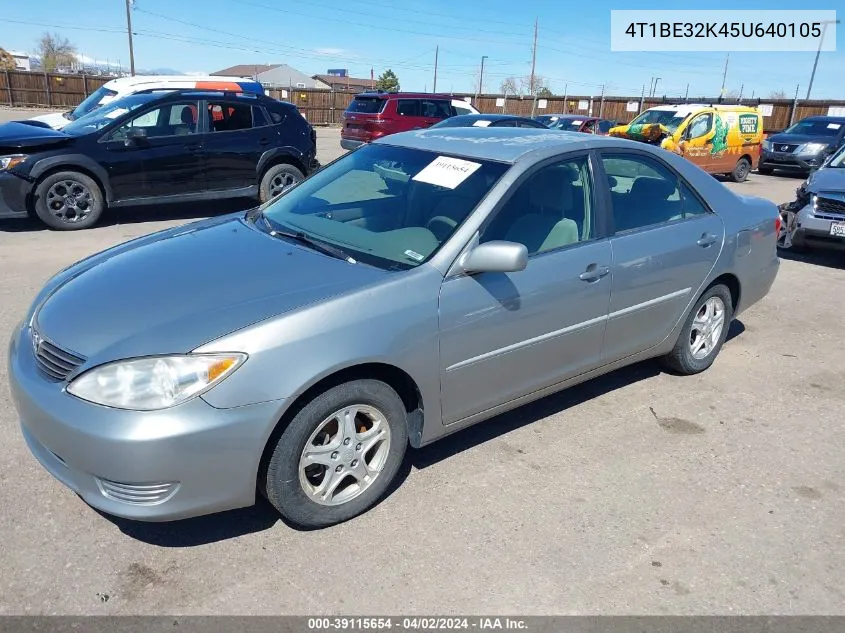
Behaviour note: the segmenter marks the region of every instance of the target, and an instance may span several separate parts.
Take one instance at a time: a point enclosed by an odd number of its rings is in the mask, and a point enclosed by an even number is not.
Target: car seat
[[[521,215],[515,220],[506,233],[506,240],[521,243],[527,247],[529,254],[559,248],[579,241],[579,231],[576,222],[566,215],[573,209],[575,195],[573,183],[568,179],[561,180],[561,172],[556,169],[547,169],[539,173],[528,182],[528,213]]]
[[[180,114],[180,118],[182,125],[176,128],[176,134],[181,135],[193,133],[196,131],[196,117],[194,112],[190,106],[183,106]]]
[[[677,218],[680,211],[680,201],[670,201],[669,197],[678,192],[675,183],[661,178],[641,176],[635,179],[628,193],[618,196],[614,208],[614,217],[617,231],[624,231],[639,227],[662,223]]]

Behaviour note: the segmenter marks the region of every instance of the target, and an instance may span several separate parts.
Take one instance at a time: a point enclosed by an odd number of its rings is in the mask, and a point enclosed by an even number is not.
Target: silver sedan
[[[767,200],[737,196],[693,164],[668,152],[626,140],[531,129],[454,128],[393,134],[345,155],[261,207],[162,231],[109,249],[56,274],[39,293],[11,339],[8,376],[26,442],[41,465],[91,505],[113,515],[151,521],[170,520],[251,505],[260,491],[293,524],[322,527],[352,518],[380,501],[398,471],[408,446],[420,447],[512,408],[634,362],[658,356],[672,371],[692,375],[713,365],[733,318],[766,295],[777,274],[778,209]]]

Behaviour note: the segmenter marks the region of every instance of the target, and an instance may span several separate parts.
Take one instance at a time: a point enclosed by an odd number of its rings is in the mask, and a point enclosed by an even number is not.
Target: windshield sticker
[[[403,252],[406,256],[416,261],[422,261],[424,258],[424,256],[412,250],[407,250]]]
[[[480,127],[486,127],[490,125],[491,121],[487,120],[478,120],[473,123],[473,126]]]
[[[581,120],[574,120],[570,122],[572,126],[573,125],[579,125],[583,123],[583,121]]]
[[[413,177],[413,181],[424,182],[450,189],[454,189],[480,168],[481,164],[451,157],[439,156]]]
[[[839,129],[841,126],[841,124],[837,123],[829,123],[827,126],[828,129]]]
[[[684,111],[676,111],[673,118],[682,118],[686,117],[689,113],[690,112]]]

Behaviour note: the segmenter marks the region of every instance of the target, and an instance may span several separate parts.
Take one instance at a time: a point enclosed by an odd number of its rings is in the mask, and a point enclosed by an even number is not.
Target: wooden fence
[[[111,78],[76,74],[54,74],[18,71],[0,71],[0,104],[11,106],[43,106],[71,109]],[[558,113],[592,114],[625,123],[633,119],[640,110],[640,97],[573,95],[548,97],[544,108],[535,108],[535,114]],[[314,89],[272,89],[269,96],[294,103],[313,125],[339,125],[342,114],[354,96],[354,92]],[[845,100],[745,99],[741,104],[754,106],[765,104],[771,105],[771,114],[764,113],[764,129],[769,133],[782,130],[792,122],[813,115],[827,115],[830,107],[845,108]],[[471,100],[479,110],[486,113],[501,112],[530,116],[533,99],[526,97],[485,94]],[[676,103],[680,100],[645,98],[642,103],[642,110],[664,103]],[[702,97],[687,99],[690,103],[711,102],[715,100]],[[473,97],[464,93],[455,93],[454,98]]]

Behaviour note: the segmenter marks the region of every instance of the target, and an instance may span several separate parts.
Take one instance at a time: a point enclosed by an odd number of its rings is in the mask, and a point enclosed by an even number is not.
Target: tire
[[[737,182],[744,182],[747,178],[751,170],[751,163],[747,158],[743,157],[737,161],[733,171],[729,175],[732,181]]]
[[[305,177],[302,172],[293,165],[282,163],[270,167],[264,174],[260,184],[259,195],[259,199],[262,204],[268,201],[280,193],[283,187],[295,184],[305,179]]]
[[[306,404],[294,417],[278,438],[268,463],[263,483],[263,493],[281,515],[292,524],[305,528],[327,527],[350,519],[368,510],[382,498],[400,468],[408,443],[406,412],[403,402],[391,387],[379,380],[361,379],[341,384],[325,391]],[[368,482],[364,482],[367,465],[378,471]],[[325,495],[324,478],[331,474],[329,495]],[[351,418],[343,413],[355,408],[360,412]],[[355,426],[346,428],[345,434],[343,419]],[[308,447],[313,460],[305,458]],[[369,429],[359,432],[369,424]]]
[[[34,210],[38,218],[51,229],[64,231],[88,229],[99,221],[105,207],[103,192],[97,182],[85,174],[74,171],[62,171],[47,176],[36,185],[34,199]]]
[[[690,311],[677,341],[672,351],[662,358],[663,364],[681,375],[692,375],[704,371],[712,365],[726,340],[733,313],[732,297],[728,288],[720,283],[708,288],[701,296]],[[708,343],[706,353],[699,356],[693,353],[693,348],[703,334],[698,316],[705,313],[705,306],[712,306],[721,304],[722,313],[721,328],[717,336],[713,337]]]
[[[769,167],[758,166],[757,171],[759,174],[764,175],[770,175],[774,172],[773,168]]]

